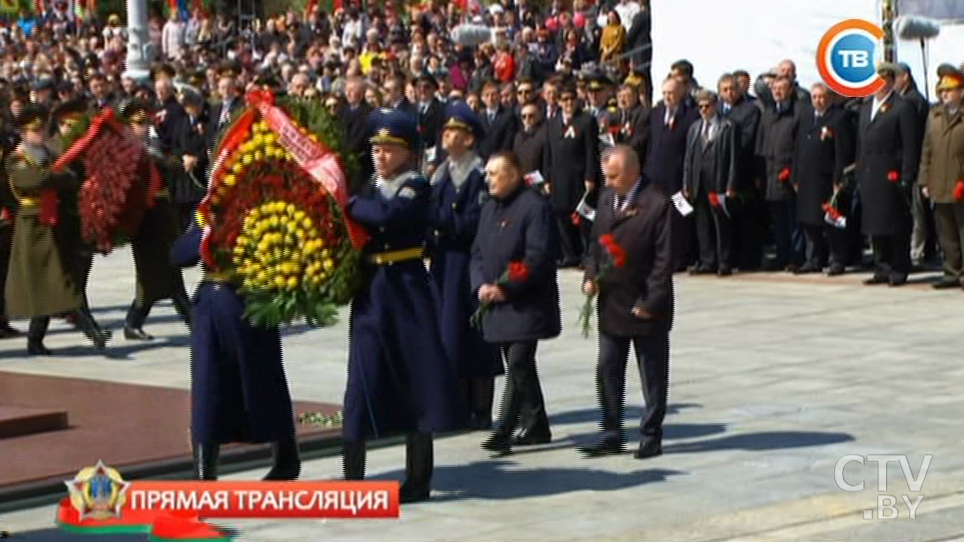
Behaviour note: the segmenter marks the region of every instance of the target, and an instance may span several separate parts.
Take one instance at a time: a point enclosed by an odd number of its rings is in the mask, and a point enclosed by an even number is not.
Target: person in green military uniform
[[[77,190],[79,182],[73,173],[55,174],[48,169],[57,157],[47,145],[46,130],[49,111],[40,105],[28,105],[17,119],[22,141],[5,163],[10,188],[19,205],[14,222],[11,259],[6,281],[7,314],[11,318],[30,318],[28,337],[28,354],[33,355],[49,355],[50,351],[42,344],[52,315],[70,314],[84,334],[100,349],[105,348],[111,334],[98,326],[86,305],[78,277],[71,273],[71,255],[81,243],[74,229],[60,227],[57,198],[59,194]]]
[[[93,261],[94,249],[82,240],[81,231],[81,220],[79,214],[79,190],[62,193],[60,204],[60,226],[81,241],[70,255],[69,271],[77,277],[86,303],[87,299],[86,292]],[[88,106],[80,99],[59,104],[52,112],[51,119],[56,125],[56,130],[46,145],[57,155],[64,154],[72,143],[72,139],[84,135],[74,133],[77,126],[88,111]],[[80,161],[76,161],[70,166],[81,184],[85,178]]]
[[[139,230],[132,240],[132,244],[137,280],[136,296],[127,314],[124,333],[127,340],[153,340],[152,336],[143,331],[143,326],[154,304],[159,300],[171,299],[177,312],[186,323],[190,325],[190,303],[180,269],[172,265],[168,257],[171,247],[180,234],[177,211],[170,198],[170,181],[174,165],[161,153],[153,126],[153,115],[151,103],[134,98],[122,106],[121,114],[128,122],[136,136],[143,140],[154,163],[160,170],[163,181],[162,188],[158,192],[153,206],[147,210]]]

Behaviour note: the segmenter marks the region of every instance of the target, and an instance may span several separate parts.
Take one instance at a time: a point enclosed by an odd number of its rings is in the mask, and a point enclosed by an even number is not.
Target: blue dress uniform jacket
[[[488,200],[483,207],[477,235],[472,249],[471,282],[474,297],[483,284],[495,284],[503,275],[511,262],[522,262],[530,269],[526,282],[505,286],[506,302],[492,304],[483,322],[485,341],[503,343],[554,338],[561,333],[560,301],[555,260],[556,229],[550,200],[526,188],[523,183],[513,194],[501,200],[494,198]]]
[[[479,378],[496,376],[504,373],[501,355],[496,347],[484,341],[480,332],[471,326],[470,319],[479,304],[470,284],[470,261],[472,244],[475,237],[487,188],[484,176],[480,168],[473,168],[458,188],[453,181],[448,163],[437,172],[432,184],[434,216],[430,272],[439,292],[439,311],[443,344],[449,358],[456,363],[460,378]]]
[[[191,338],[192,398],[192,436],[195,443],[269,442],[289,439],[295,432],[293,408],[282,362],[280,329],[251,326],[243,316],[246,303],[233,284],[211,280],[213,276],[208,274],[198,288],[193,301]],[[200,261],[201,229],[195,224],[175,242],[171,250],[171,262],[178,267],[192,267]]]
[[[414,172],[409,172],[389,181],[391,188],[383,189],[371,182],[363,195],[351,198],[347,207],[348,214],[367,229],[372,237],[364,251],[364,285],[354,299],[350,311],[350,344],[347,387],[345,392],[343,436],[349,442],[401,432],[430,432],[456,429],[463,417],[459,411],[458,388],[455,366],[446,355],[442,343],[436,305],[436,291],[421,256],[377,264],[374,258],[397,251],[425,247],[427,229],[431,224],[431,195],[429,182]]]

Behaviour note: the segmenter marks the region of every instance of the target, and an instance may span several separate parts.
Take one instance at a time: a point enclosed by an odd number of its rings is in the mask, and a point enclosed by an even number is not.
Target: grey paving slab
[[[574,323],[581,303],[578,272],[561,273],[565,330],[561,338],[540,344],[539,357],[555,443],[495,460],[477,447],[484,435],[476,432],[438,440],[435,501],[403,508],[400,521],[245,521],[231,524],[242,529],[242,541],[377,540],[501,541],[506,540],[720,541],[727,540],[948,540],[964,532],[964,470],[959,444],[964,401],[961,395],[964,312],[960,292],[937,292],[918,286],[902,289],[861,287],[858,276],[836,281],[761,275],[728,279],[678,277],[678,322],[672,337],[671,404],[662,457],[639,463],[629,455],[587,461],[573,450],[573,444],[591,438],[597,426],[594,391],[595,337],[583,339]],[[0,370],[187,388],[189,381],[186,335],[168,303],[157,306],[146,328],[159,339],[147,345],[115,339],[105,356],[92,351],[79,334],[57,324],[47,345],[64,356],[25,359],[23,340],[0,341]],[[862,521],[860,512],[876,501],[876,488],[855,494],[838,491],[833,482],[833,466],[844,454],[909,453],[916,469],[923,453],[935,456],[923,492],[930,510],[913,522]],[[298,327],[285,331],[285,360],[295,398],[340,403],[346,377],[347,321],[321,331]],[[134,288],[130,253],[124,250],[96,262],[90,295],[98,317],[118,332]],[[72,539],[51,530],[52,508],[43,507],[4,514],[0,521],[28,542]],[[399,479],[403,474],[403,450],[397,446],[371,450],[368,469],[374,479]],[[632,437],[642,399],[636,368],[628,368],[628,432]],[[330,457],[305,462],[304,478],[337,479],[341,460]],[[875,469],[847,469],[848,481],[876,479]],[[232,475],[228,479],[257,479],[264,469]],[[192,286],[198,275],[192,270],[187,275]]]

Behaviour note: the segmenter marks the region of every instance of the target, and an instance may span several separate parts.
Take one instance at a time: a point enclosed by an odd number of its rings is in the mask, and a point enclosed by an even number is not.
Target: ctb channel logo
[[[825,33],[819,45],[817,53],[817,67],[824,81],[830,89],[846,97],[862,98],[872,95],[881,89],[886,83],[877,73],[876,66],[878,51],[882,46],[884,32],[879,26],[865,20],[851,19],[837,24]]]

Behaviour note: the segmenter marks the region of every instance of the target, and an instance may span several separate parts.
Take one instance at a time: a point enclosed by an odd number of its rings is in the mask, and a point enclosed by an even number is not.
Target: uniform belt
[[[390,251],[373,254],[370,258],[372,263],[379,265],[384,265],[404,261],[418,259],[422,258],[424,251],[424,247],[413,247],[413,248]]]
[[[205,271],[203,275],[202,281],[205,282],[220,283],[224,283],[231,282],[232,276],[227,272],[221,272]]]
[[[40,201],[38,198],[28,197],[20,198],[19,202],[22,207],[36,207],[40,205]]]

